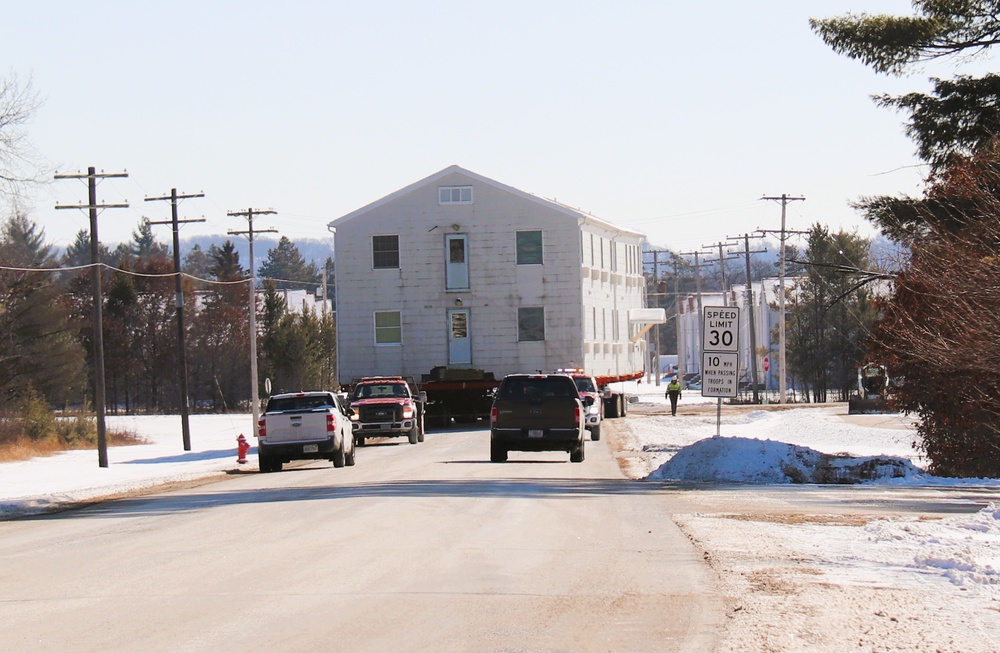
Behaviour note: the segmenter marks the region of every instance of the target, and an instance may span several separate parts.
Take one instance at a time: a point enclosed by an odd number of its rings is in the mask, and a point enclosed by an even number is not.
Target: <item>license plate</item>
[[[316,444],[303,445],[303,453],[317,453],[320,447]]]
[[[543,437],[543,430],[539,429],[529,429],[528,436],[532,438],[539,438]]]

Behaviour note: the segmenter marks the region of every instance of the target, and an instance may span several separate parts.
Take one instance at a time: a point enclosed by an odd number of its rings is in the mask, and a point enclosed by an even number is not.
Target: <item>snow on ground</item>
[[[43,512],[68,504],[76,504],[145,489],[168,483],[189,481],[244,467],[237,464],[236,438],[241,433],[254,445],[252,417],[248,415],[194,415],[190,417],[191,451],[184,451],[180,416],[109,416],[106,421],[107,428],[132,432],[147,440],[148,444],[108,447],[108,467],[100,468],[96,450],[77,450],[25,461],[0,464],[0,518]],[[252,458],[247,465],[256,469],[256,460]]]
[[[766,497],[743,491],[738,501],[727,483],[757,483],[759,487],[816,487],[789,485],[822,467],[846,467],[869,458],[895,461],[865,484],[894,492],[973,487],[989,493],[1000,487],[998,479],[965,480],[931,478],[920,471],[923,461],[911,446],[915,431],[909,419],[898,415],[846,416],[845,406],[773,409],[723,406],[721,425],[716,423],[715,401],[686,390],[676,417],[670,417],[663,385],[630,383],[624,387],[635,399],[625,420],[614,420],[623,471],[629,476],[672,487],[717,488],[726,509],[675,515],[675,519],[717,572],[719,585],[732,607],[721,651],[932,651],[974,653],[1000,650],[1000,501],[949,515],[860,514],[847,509],[812,515],[769,509]],[[225,473],[257,469],[253,450],[247,466],[236,463],[236,437],[243,432],[253,444],[250,415],[191,416],[192,451],[183,452],[179,416],[108,417],[109,428],[129,429],[146,438],[149,444],[109,448],[109,468],[99,468],[95,451],[75,451],[23,462],[0,464],[0,519],[41,512],[57,507]]]
[[[723,651],[894,651],[1000,652],[1000,500],[951,516],[857,514],[846,506],[842,512],[809,515],[775,510],[764,501],[745,501],[741,510],[675,515],[675,521],[706,554],[732,604]],[[846,467],[869,460],[898,463],[884,466],[885,474],[864,484],[899,492],[947,488],[977,488],[989,497],[1000,484],[996,479],[959,480],[930,477],[918,467],[925,462],[913,448],[913,422],[901,415],[846,416],[846,406],[766,410],[723,406],[721,424],[717,424],[716,401],[685,392],[676,417],[671,417],[658,387],[640,384],[633,389],[638,398],[623,426],[625,468],[630,476],[656,482],[698,483],[698,487],[722,482],[788,485],[823,462]]]

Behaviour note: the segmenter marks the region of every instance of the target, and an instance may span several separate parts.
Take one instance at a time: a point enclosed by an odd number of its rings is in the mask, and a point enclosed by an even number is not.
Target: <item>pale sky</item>
[[[780,228],[780,206],[760,197],[785,193],[807,198],[789,205],[787,228],[805,229],[817,222],[870,235],[874,232],[847,204],[865,194],[918,194],[926,169],[916,166],[913,144],[904,136],[904,116],[873,105],[870,95],[927,90],[927,76],[954,76],[955,65],[934,66],[903,79],[881,76],[831,50],[809,30],[808,19],[854,12],[913,14],[909,0],[726,0],[709,4],[660,0],[350,1],[70,1],[5,2],[0,38],[0,74],[29,78],[43,102],[28,130],[32,143],[54,172],[128,171],[129,178],[103,181],[97,192],[100,202],[131,204],[100,215],[100,237],[107,244],[128,240],[141,218],[169,219],[169,203],[143,201],[146,196],[205,192],[181,205],[181,217],[208,220],[183,227],[182,237],[246,229],[246,221],[225,214],[250,208],[278,211],[255,222],[292,239],[329,237],[326,223],[453,164],[527,192],[550,198],[647,234],[651,243],[686,252],[753,230]],[[81,181],[61,180],[33,191],[27,208],[53,245],[66,246],[88,223],[85,213],[53,206],[86,203],[86,187]],[[160,241],[170,243],[170,229],[153,227]],[[981,73],[987,62],[958,70]]]

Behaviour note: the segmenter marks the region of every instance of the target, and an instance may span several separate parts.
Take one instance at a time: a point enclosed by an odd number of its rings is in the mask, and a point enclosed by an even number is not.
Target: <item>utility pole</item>
[[[323,304],[322,315],[325,317],[327,313],[328,303],[328,260],[324,261],[323,268],[322,288]]]
[[[653,281],[656,285],[656,292],[652,294],[657,299],[656,308],[663,308],[664,301],[668,294],[664,289],[661,293],[660,288],[661,281],[659,272],[661,267],[660,254],[669,254],[674,257],[673,253],[668,250],[649,250],[653,258],[652,264],[653,268],[652,277]],[[661,334],[659,325],[653,331],[653,342],[654,355],[653,366],[656,370],[655,381],[656,386],[661,386],[661,366],[660,362]],[[675,260],[674,267],[674,293],[675,313],[678,312],[677,305],[677,266]],[[675,327],[679,330],[679,318],[675,318]],[[644,276],[647,263],[643,260],[643,274]],[[680,337],[678,333],[676,340],[680,343]],[[680,360],[680,352],[678,348],[678,363]]]
[[[170,200],[171,204],[172,217],[171,221],[150,221],[149,225],[171,224],[173,235],[173,257],[175,277],[175,300],[178,335],[178,347],[181,400],[182,438],[184,451],[191,451],[191,445],[188,402],[189,398],[185,337],[184,314],[183,308],[184,304],[182,286],[179,241],[179,224],[188,223],[205,222],[205,219],[196,219],[178,220],[178,200],[204,197],[204,193],[179,195],[174,187],[169,196],[153,197],[146,197],[145,201],[161,201]]]
[[[257,347],[256,308],[256,283],[254,255],[254,234],[259,233],[277,233],[276,229],[254,230],[253,221],[255,216],[277,214],[273,209],[257,210],[251,208],[245,211],[233,211],[226,214],[231,217],[245,217],[248,222],[248,231],[228,231],[228,235],[247,235],[249,242],[250,276],[249,305],[251,384],[252,415],[253,417],[252,432],[256,433],[259,417],[259,397],[257,363]]]
[[[779,403],[786,404],[786,373],[785,354],[786,350],[785,329],[785,252],[786,230],[786,206],[791,201],[804,201],[805,197],[791,197],[784,193],[779,197],[771,197],[765,196],[760,199],[781,202],[780,256],[779,299]]]
[[[697,314],[698,348],[697,356],[700,356],[703,350],[702,335],[702,296],[700,276],[700,270],[701,264],[699,260],[701,252],[698,250],[693,252],[683,252],[679,254],[684,256],[693,255],[695,260],[694,266],[695,270],[696,295],[698,316]],[[702,372],[700,359],[697,364],[699,373]]]
[[[677,352],[678,356],[677,373],[678,381],[683,385],[684,375],[684,362],[686,354],[684,350],[684,343],[681,331],[681,301],[679,293],[679,264],[681,260],[679,256],[673,254],[672,258],[674,277],[675,317],[675,334],[677,342]]]
[[[751,252],[749,245],[750,234],[746,234],[742,237],[745,247],[745,259],[747,286],[747,294],[750,344],[750,360],[753,403],[756,404],[760,403],[758,388],[756,346],[756,332],[754,304],[751,275],[750,258],[750,253],[763,253],[764,249]],[[739,237],[733,238],[731,237],[726,239],[739,241]]]
[[[654,371],[654,379],[655,386],[659,387],[661,382],[660,379],[661,374],[660,353],[660,329],[658,324],[654,330]],[[657,308],[661,307],[662,303],[662,299],[659,295],[659,263],[658,259],[659,251],[654,249],[653,253],[653,278],[657,294]]]
[[[124,178],[128,176],[127,172],[117,173],[96,173],[95,167],[91,166],[86,174],[66,175],[55,174],[54,179],[86,179],[88,184],[88,205],[56,205],[55,209],[88,209],[91,233],[91,265],[94,323],[94,344],[95,404],[99,466],[106,469],[109,465],[107,451],[106,424],[105,418],[106,402],[103,337],[103,322],[100,253],[97,218],[99,209],[118,208],[128,208],[129,204],[98,204],[96,193],[97,180],[108,178]]]
[[[726,275],[726,268],[725,261],[738,258],[738,256],[727,256],[723,249],[730,243],[720,242],[712,245],[702,246],[706,249],[718,247],[719,255],[719,259],[706,259],[706,263],[718,261],[720,265],[721,275],[721,286],[723,294],[723,305],[728,307],[728,301],[729,293]]]

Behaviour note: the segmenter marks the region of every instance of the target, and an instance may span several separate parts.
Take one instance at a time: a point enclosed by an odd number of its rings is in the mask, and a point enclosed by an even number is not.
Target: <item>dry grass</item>
[[[40,439],[30,438],[23,434],[23,429],[12,420],[0,420],[0,463],[28,460],[35,457],[49,456],[68,450],[97,449],[96,426],[93,433],[88,433],[83,437],[65,438],[56,433]],[[134,432],[113,430],[107,430],[106,437],[108,446],[143,444],[147,441]]]
[[[862,526],[880,517],[868,515],[846,515],[782,513],[778,514],[746,513],[748,514],[721,514],[716,517],[744,521],[766,522],[791,525],[800,524],[823,525],[856,526]]]

